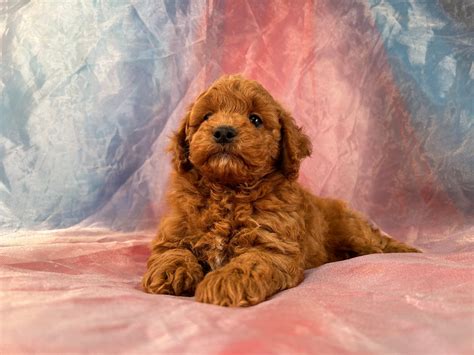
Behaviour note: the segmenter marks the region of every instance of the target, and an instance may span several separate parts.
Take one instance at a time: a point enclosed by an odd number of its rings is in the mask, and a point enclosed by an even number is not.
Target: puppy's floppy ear
[[[189,159],[189,144],[187,136],[189,121],[192,105],[190,105],[185,116],[182,120],[177,131],[173,135],[169,149],[173,155],[173,163],[176,170],[182,172],[190,170],[193,167]]]
[[[179,126],[178,130],[174,133],[169,149],[173,155],[173,163],[176,170],[182,172],[188,171],[192,169],[192,164],[189,158],[189,143],[188,138],[189,126],[189,122],[194,103],[188,106],[188,108],[186,113]],[[208,92],[204,91],[196,98],[195,103]]]
[[[312,147],[309,138],[303,133],[301,128],[297,126],[293,117],[286,111],[282,108],[279,108],[279,114],[281,129],[280,154],[280,167],[283,173],[287,178],[292,180],[297,178],[301,161],[307,156],[311,155]]]

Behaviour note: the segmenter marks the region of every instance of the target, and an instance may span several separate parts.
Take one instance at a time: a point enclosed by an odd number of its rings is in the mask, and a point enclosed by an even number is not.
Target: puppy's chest
[[[252,219],[253,209],[252,203],[240,201],[231,196],[224,195],[217,198],[202,199],[198,204],[198,215],[193,215],[194,221],[188,221],[192,230],[191,233],[194,237],[191,244],[194,253],[198,258],[200,262],[208,265],[213,270],[225,265],[236,252],[238,248],[243,248],[251,244],[249,238],[243,238],[254,220]]]

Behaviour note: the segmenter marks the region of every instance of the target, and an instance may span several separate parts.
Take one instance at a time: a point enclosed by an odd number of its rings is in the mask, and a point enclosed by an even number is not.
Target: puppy
[[[279,291],[296,286],[303,280],[304,270],[330,262],[373,253],[419,252],[418,250],[389,237],[370,224],[365,218],[350,209],[342,201],[314,196],[296,182],[301,161],[312,153],[310,141],[289,113],[258,83],[239,76],[224,76],[199,96],[189,109],[172,141],[171,148],[174,167],[170,183],[168,215],[162,219],[143,280],[143,287],[148,293],[195,296],[198,301],[224,306],[246,306],[258,304]]]

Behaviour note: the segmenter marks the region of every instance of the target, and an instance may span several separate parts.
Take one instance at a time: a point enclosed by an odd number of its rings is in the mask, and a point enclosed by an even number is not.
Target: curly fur
[[[384,234],[340,200],[315,197],[296,182],[301,161],[312,153],[310,141],[292,117],[259,83],[236,76],[224,76],[199,96],[190,107],[172,141],[171,148],[174,166],[169,194],[169,214],[162,219],[143,280],[143,288],[150,293],[180,295],[194,295],[198,301],[225,306],[248,306],[261,302],[279,291],[296,286],[303,280],[303,271],[325,263],[373,253],[414,252],[418,250],[395,240]],[[212,132],[221,125],[233,126],[238,132],[233,143],[223,145],[215,142]],[[258,114],[264,123],[258,128],[249,121],[249,114]]]

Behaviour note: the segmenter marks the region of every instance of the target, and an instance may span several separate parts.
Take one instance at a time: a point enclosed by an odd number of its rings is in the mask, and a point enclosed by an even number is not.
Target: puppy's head
[[[225,184],[237,184],[254,183],[269,173],[279,170],[290,180],[297,177],[301,160],[311,154],[311,145],[307,136],[303,134],[289,113],[284,110],[260,84],[255,81],[247,80],[240,76],[233,75],[221,77],[209,89],[202,93],[190,107],[173,139],[172,146],[175,167],[179,172],[195,169],[204,176],[213,181]]]

